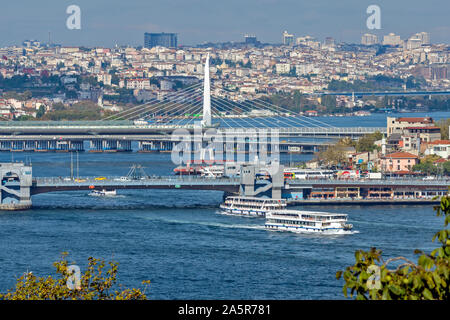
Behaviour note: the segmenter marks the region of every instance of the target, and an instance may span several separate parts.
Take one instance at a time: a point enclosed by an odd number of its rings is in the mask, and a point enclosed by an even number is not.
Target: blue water
[[[222,128],[237,127],[247,127],[251,126],[260,127],[296,127],[294,126],[304,127],[386,127],[387,121],[387,117],[431,117],[435,120],[438,120],[450,118],[450,111],[441,111],[437,112],[403,113],[375,113],[368,116],[344,116],[340,117],[336,116],[320,116],[314,117],[298,116],[294,118],[279,117],[267,118],[242,118],[230,119],[230,118],[219,120],[214,119],[214,122],[220,122]],[[180,124],[187,122],[192,123],[192,121],[176,120],[173,123]]]
[[[29,270],[40,276],[55,275],[52,263],[60,258],[61,251],[69,251],[69,262],[75,262],[85,271],[88,256],[114,260],[120,263],[118,281],[126,287],[140,287],[143,280],[151,280],[149,295],[151,299],[343,299],[342,289],[343,281],[335,279],[335,273],[354,263],[354,252],[358,249],[368,249],[373,246],[383,250],[386,258],[402,255],[415,261],[414,248],[429,251],[437,246],[430,240],[443,224],[442,218],[437,218],[431,206],[331,206],[303,208],[347,214],[357,233],[341,236],[325,236],[272,232],[263,229],[264,220],[259,218],[244,218],[218,214],[218,207],[222,200],[222,193],[212,191],[160,190],[120,190],[115,198],[100,199],[88,196],[86,192],[64,192],[33,195],[33,209],[20,212],[0,212],[0,291],[3,292],[14,286],[16,277]],[[170,154],[145,154],[131,153],[101,154],[79,153],[79,176],[126,175],[131,165],[135,163],[142,164],[149,175],[170,175],[175,165],[170,162]],[[68,176],[70,172],[70,155],[61,153],[16,153],[13,160],[32,160],[34,176]],[[311,155],[281,155],[282,162],[309,160]],[[0,153],[0,162],[11,161],[11,153]]]
[[[65,192],[44,194],[33,196],[34,209],[21,212],[0,212],[0,292],[13,286],[16,278],[27,270],[41,276],[54,275],[53,262],[59,259],[61,251],[70,252],[70,261],[76,262],[85,271],[88,256],[114,260],[120,263],[118,281],[126,287],[139,287],[142,280],[151,280],[150,297],[156,299],[342,299],[342,281],[335,280],[335,272],[353,263],[355,249],[368,249],[373,246],[383,249],[387,258],[401,255],[414,259],[413,250],[417,248],[427,250],[436,246],[431,242],[432,235],[443,225],[430,206],[375,206],[371,207],[343,206],[313,208],[322,210],[349,214],[349,219],[358,233],[342,236],[324,236],[271,232],[263,229],[264,220],[229,216],[218,214],[218,206],[222,199],[222,193],[213,191],[151,190],[118,191],[118,197],[103,199],[91,197],[85,192]],[[80,175],[125,175],[132,163],[143,163],[148,174],[170,174],[174,167],[168,154],[85,154],[80,154]],[[67,176],[70,171],[69,154],[20,154],[14,155],[17,160],[31,157],[35,176]],[[0,161],[10,160],[10,153],[1,153]]]

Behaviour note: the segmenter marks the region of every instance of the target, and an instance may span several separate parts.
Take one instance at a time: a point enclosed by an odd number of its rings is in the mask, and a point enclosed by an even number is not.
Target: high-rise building
[[[256,39],[258,38],[254,35],[252,35],[246,34],[244,37],[245,40],[245,44],[248,45],[256,45],[260,42]]]
[[[175,33],[145,33],[144,36],[144,47],[147,48],[152,48],[158,46],[160,46],[170,48],[177,47],[177,34]]]
[[[328,46],[334,46],[335,44],[335,39],[331,37],[326,37],[325,40],[325,45]]]
[[[372,34],[367,33],[363,35],[361,40],[361,44],[366,45],[373,45],[378,43],[378,38],[377,36]]]
[[[429,45],[431,43],[430,38],[430,34],[426,32],[422,32],[417,34],[422,40],[422,44],[425,45]]]
[[[406,48],[409,49],[413,49],[421,47],[423,45],[429,45],[430,43],[430,37],[429,33],[425,32],[420,32],[422,33],[417,33],[412,36],[407,40],[406,44]]]
[[[283,45],[290,46],[294,44],[294,35],[290,34],[286,31],[284,31],[282,35]]]
[[[389,33],[389,34],[384,36],[383,41],[383,45],[390,45],[392,46],[403,45],[403,41],[401,39],[399,35],[395,35],[394,33]]]

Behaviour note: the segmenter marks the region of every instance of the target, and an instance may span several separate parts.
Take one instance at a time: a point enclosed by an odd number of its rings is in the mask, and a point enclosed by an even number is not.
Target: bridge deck
[[[34,178],[31,190],[32,194],[57,191],[101,189],[182,189],[205,190],[214,190],[232,192],[237,192],[241,183],[240,178],[215,178],[192,176],[165,176],[158,177],[154,176],[138,180],[124,179],[120,177],[107,177],[103,180],[98,180],[94,177],[84,177],[77,179],[66,178],[46,177]],[[362,187],[371,188],[369,187],[379,188],[386,187],[390,188],[443,189],[450,186],[450,179],[445,179],[427,180],[411,179],[351,180],[306,180],[294,179],[286,182],[286,189],[305,188]],[[262,180],[261,183],[267,183]]]

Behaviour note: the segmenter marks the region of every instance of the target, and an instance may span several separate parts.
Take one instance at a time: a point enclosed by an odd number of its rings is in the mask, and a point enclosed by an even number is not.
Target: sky
[[[285,30],[297,37],[309,35],[321,40],[329,36],[340,42],[359,43],[363,34],[369,32],[381,37],[391,32],[398,34],[404,39],[415,33],[425,31],[430,33],[432,43],[450,43],[450,1],[446,0],[312,0],[133,0],[2,0],[0,7],[0,46],[19,45],[25,40],[30,39],[48,42],[50,32],[51,42],[69,46],[96,46],[111,47],[117,45],[143,46],[144,32],[173,32],[178,34],[178,45],[193,45],[209,42],[243,41],[244,34],[254,34],[262,43],[281,43],[282,32]],[[365,12],[369,5],[379,5],[381,12],[381,30],[368,30],[366,23],[367,19],[370,15]],[[65,12],[69,5],[78,5],[81,11],[81,30],[71,30],[67,28],[66,22],[70,15]]]

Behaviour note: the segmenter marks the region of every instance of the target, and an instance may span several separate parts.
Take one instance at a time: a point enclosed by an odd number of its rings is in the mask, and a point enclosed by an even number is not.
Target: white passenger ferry
[[[336,234],[343,233],[351,230],[353,226],[351,224],[347,224],[347,215],[345,214],[294,210],[274,210],[266,213],[266,219],[265,228],[269,230],[288,231],[296,232]]]
[[[272,210],[281,210],[286,208],[286,199],[274,199],[253,197],[231,196],[226,198],[225,202],[220,205],[220,207],[224,213],[236,215],[255,216],[260,216],[264,217],[267,211]]]

